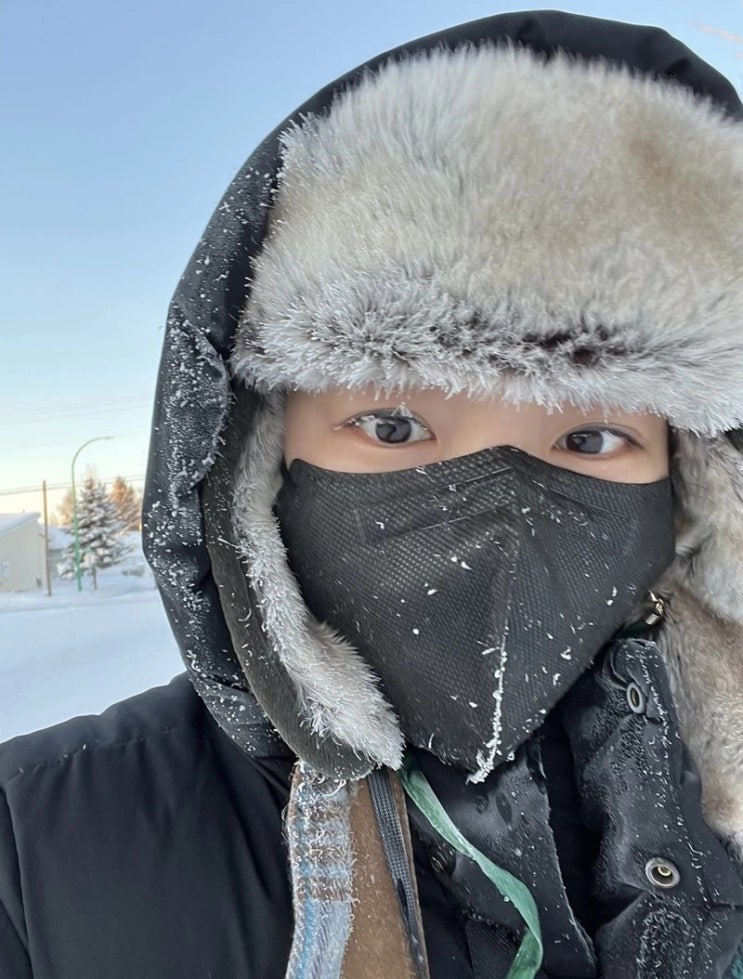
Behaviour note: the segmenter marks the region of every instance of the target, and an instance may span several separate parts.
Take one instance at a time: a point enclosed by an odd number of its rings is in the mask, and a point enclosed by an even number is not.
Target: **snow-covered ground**
[[[0,741],[50,725],[80,714],[99,712],[112,703],[169,680],[184,669],[151,575],[123,574],[121,567],[98,573],[98,591],[92,591],[89,577],[83,580],[84,591],[78,593],[75,582],[54,580],[52,597],[41,591],[0,595]],[[134,557],[125,567],[142,570],[142,561]]]

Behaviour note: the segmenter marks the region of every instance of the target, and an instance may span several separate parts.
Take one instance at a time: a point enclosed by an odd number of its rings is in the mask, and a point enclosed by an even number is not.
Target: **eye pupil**
[[[411,435],[412,427],[410,420],[401,416],[400,418],[387,418],[377,421],[375,434],[380,441],[388,443],[398,443],[407,441]]]
[[[568,450],[588,454],[596,454],[600,453],[604,446],[604,433],[600,430],[586,430],[588,431],[575,432],[567,436],[565,444]]]

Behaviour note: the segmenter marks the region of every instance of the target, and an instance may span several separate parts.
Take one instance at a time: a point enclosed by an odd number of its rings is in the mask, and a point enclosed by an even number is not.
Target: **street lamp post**
[[[113,436],[94,437],[84,443],[78,448],[73,457],[71,469],[72,483],[73,519],[74,549],[74,558],[75,574],[78,591],[82,591],[82,579],[80,555],[80,547],[76,496],[75,473],[75,464],[78,456],[82,450],[92,443],[97,441],[110,440]]]

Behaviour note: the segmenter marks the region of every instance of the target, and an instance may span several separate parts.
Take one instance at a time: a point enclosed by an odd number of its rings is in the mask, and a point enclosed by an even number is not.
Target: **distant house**
[[[68,530],[59,526],[48,525],[49,543],[49,567],[53,579],[58,576],[58,567],[63,564],[65,560],[64,551],[74,542],[74,535]],[[43,548],[44,542],[44,530],[43,525],[39,525],[39,531]]]
[[[0,592],[25,591],[43,587],[46,583],[46,574],[43,531],[40,535],[38,523],[39,513],[25,513],[23,514],[0,514]]]

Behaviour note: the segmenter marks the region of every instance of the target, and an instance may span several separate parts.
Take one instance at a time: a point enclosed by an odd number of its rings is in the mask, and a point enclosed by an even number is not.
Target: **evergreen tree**
[[[124,555],[125,548],[118,536],[121,530],[114,503],[109,499],[103,484],[96,481],[92,476],[87,476],[79,493],[77,504],[77,526],[80,566],[83,571],[110,567],[118,562]],[[60,570],[61,577],[72,577],[75,573],[75,541],[64,552],[65,563]]]
[[[141,493],[130,484],[121,476],[116,476],[108,496],[115,506],[122,532],[141,530],[141,520],[142,498]]]

